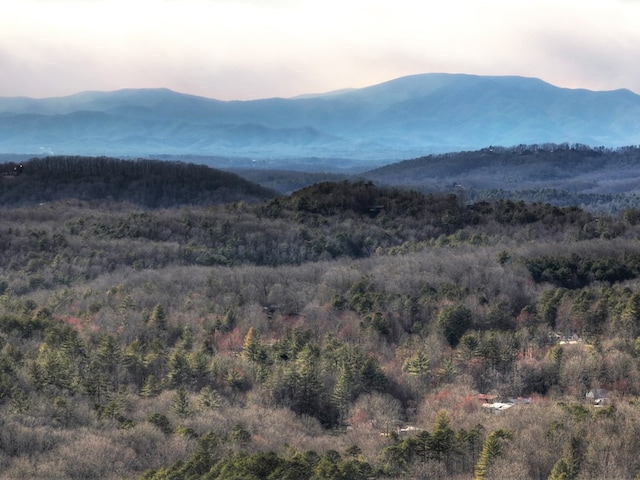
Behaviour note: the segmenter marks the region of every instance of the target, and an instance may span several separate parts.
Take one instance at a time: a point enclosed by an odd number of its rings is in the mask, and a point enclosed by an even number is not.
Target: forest
[[[0,477],[11,479],[386,479],[640,479],[640,207],[632,206],[612,213],[503,198],[477,200],[447,192],[430,193],[356,180],[322,181],[283,196],[231,175],[195,165],[96,158],[54,157],[1,166],[0,196]]]
[[[560,144],[546,143],[527,145],[522,144],[510,147],[490,146],[479,150],[434,154],[411,160],[405,160],[362,173],[362,178],[381,184],[400,185],[427,193],[449,191],[464,195],[470,201],[505,199],[549,203],[561,206],[577,206],[606,213],[618,212],[636,205],[638,201],[637,186],[640,179],[640,147],[632,145],[614,148],[564,143]]]

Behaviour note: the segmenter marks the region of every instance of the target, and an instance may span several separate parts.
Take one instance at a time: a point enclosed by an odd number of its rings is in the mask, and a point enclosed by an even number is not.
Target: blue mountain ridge
[[[260,159],[317,157],[350,159],[374,165],[435,153],[480,148],[491,145],[506,146],[541,143],[580,143],[584,145],[613,147],[640,144],[640,97],[628,90],[600,91],[560,88],[538,79],[512,76],[481,76],[457,74],[422,74],[400,78],[369,87],[289,98],[274,98],[245,101],[223,101],[179,93],[166,89],[127,89],[110,92],[84,92],[69,96],[52,98],[0,97],[0,152],[10,153],[129,156],[180,155],[209,155]]]

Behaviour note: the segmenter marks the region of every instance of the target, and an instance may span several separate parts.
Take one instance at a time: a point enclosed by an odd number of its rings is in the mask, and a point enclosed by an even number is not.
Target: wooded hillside
[[[265,201],[149,209],[122,202],[96,203],[69,194],[66,200],[0,210],[0,475],[5,478],[284,479],[453,478],[635,478],[640,472],[638,453],[640,402],[640,210],[633,207],[615,215],[598,215],[576,208],[503,200],[470,203],[454,195],[430,195],[363,182],[326,182]],[[588,392],[606,392],[605,399],[587,398]],[[22,175],[1,182],[27,180],[27,163]]]
[[[593,147],[580,144],[556,144],[548,143],[502,147],[494,146],[472,151],[454,152],[423,157],[391,164],[364,173],[359,177],[381,184],[400,186],[419,190],[423,192],[452,192],[463,196],[469,201],[504,199],[549,203],[561,206],[581,206],[592,211],[615,212],[637,205],[640,180],[640,147],[634,146],[615,148]]]
[[[103,157],[52,156],[31,159],[20,163],[6,163],[0,171],[3,175],[0,179],[0,205],[11,207],[71,199],[94,201],[124,202],[152,208],[172,207],[186,205],[204,205],[225,203],[243,200],[251,202],[273,197],[275,192],[247,181],[234,174],[197,164],[141,159],[134,161]],[[20,176],[12,175],[17,164],[23,166]]]

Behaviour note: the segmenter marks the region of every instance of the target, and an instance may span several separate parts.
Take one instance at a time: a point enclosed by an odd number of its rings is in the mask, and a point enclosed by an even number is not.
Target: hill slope
[[[22,169],[16,170],[14,164],[0,165],[3,174],[0,178],[0,205],[15,207],[68,199],[120,201],[153,208],[186,205],[204,205],[225,203],[242,200],[253,201],[269,199],[276,195],[273,191],[246,180],[234,174],[199,165],[176,162],[145,160],[130,161],[103,157],[97,158],[75,157],[46,157],[25,162]]]
[[[438,74],[425,74],[406,77],[366,88],[303,97],[224,102],[165,90],[124,90],[113,92],[86,92],[67,97],[42,99],[0,98],[0,151],[16,153],[60,152],[86,155],[217,155],[260,159],[312,157],[355,159],[369,164],[380,164],[435,152],[481,148],[490,145],[510,145],[555,142],[583,143],[589,145],[620,146],[640,143],[640,96],[626,90],[599,92],[558,88],[540,80],[528,78]],[[336,168],[345,166],[345,162],[334,162]]]
[[[582,145],[565,144],[523,145],[511,148],[493,147],[470,151],[432,155],[387,165],[358,175],[357,177],[378,183],[431,192],[438,191],[463,192],[468,199],[493,198],[507,198],[549,202],[558,205],[581,205],[589,208],[614,210],[628,207],[630,202],[636,205],[640,178],[640,148],[631,146],[614,149],[592,148]]]

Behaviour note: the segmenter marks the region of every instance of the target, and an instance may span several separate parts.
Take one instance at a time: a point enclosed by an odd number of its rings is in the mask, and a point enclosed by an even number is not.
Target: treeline
[[[545,176],[548,180],[553,167],[561,167],[560,172],[573,167],[578,169],[573,173],[579,173],[586,170],[605,167],[610,162],[616,165],[624,164],[631,166],[637,163],[640,158],[640,146],[627,146],[614,148],[600,147],[593,147],[581,144],[570,144],[566,143],[558,144],[547,143],[543,144],[518,145],[513,147],[491,146],[475,151],[452,152],[432,155],[404,161],[381,167],[368,173],[392,173],[419,167],[429,168],[437,176],[463,173],[470,168],[474,169],[498,165],[502,167],[544,165],[542,170],[535,172],[536,176]]]
[[[247,181],[236,175],[196,164],[142,159],[129,160],[101,157],[53,156],[32,159],[23,163],[23,175],[18,179],[5,179],[0,182],[0,204],[11,207],[30,205],[47,202],[71,199],[94,201],[126,202],[150,208],[174,207],[181,205],[204,205],[228,203],[242,200],[252,202],[273,197],[274,192]],[[11,171],[14,165],[9,163],[1,167],[2,171]]]

